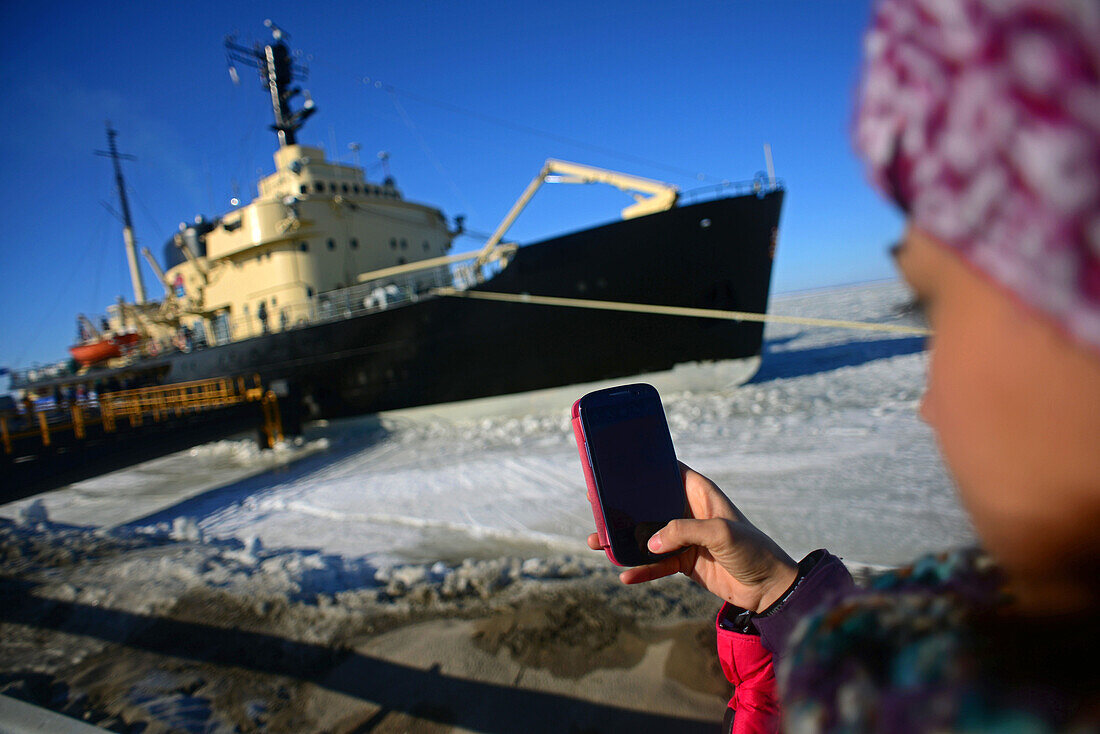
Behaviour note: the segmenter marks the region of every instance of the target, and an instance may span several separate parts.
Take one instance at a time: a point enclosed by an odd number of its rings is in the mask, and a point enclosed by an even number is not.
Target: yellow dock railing
[[[281,420],[277,397],[273,391],[263,389],[259,376],[255,375],[252,379],[226,377],[104,393],[98,397],[98,410],[75,402],[64,411],[68,415],[59,422],[50,420],[45,412],[38,412],[25,416],[27,427],[16,433],[12,414],[0,413],[0,444],[6,454],[14,453],[13,441],[38,435],[44,448],[50,446],[56,434],[71,431],[76,439],[86,439],[88,425],[101,424],[105,433],[117,432],[119,420],[127,420],[131,428],[136,428],[148,421],[157,423],[187,414],[200,413],[250,402],[261,402],[262,428],[269,448],[283,439]]]

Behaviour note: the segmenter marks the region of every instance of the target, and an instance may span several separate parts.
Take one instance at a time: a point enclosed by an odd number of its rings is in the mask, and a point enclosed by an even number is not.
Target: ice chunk
[[[181,516],[173,519],[171,537],[176,541],[204,542],[204,535],[194,518]]]
[[[19,523],[30,526],[45,523],[49,521],[47,509],[41,499],[36,499],[32,502],[18,510]]]

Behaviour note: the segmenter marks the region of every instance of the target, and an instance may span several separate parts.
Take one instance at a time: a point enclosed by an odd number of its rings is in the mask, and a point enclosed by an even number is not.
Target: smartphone
[[[671,554],[653,554],[646,548],[649,538],[671,520],[687,516],[687,501],[680,470],[659,395],[652,385],[639,383],[604,389],[587,394],[575,402],[572,409],[572,421],[600,543],[612,563],[621,566],[637,566],[655,562]]]

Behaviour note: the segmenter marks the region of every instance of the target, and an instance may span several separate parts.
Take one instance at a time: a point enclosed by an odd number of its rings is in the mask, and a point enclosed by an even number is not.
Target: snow
[[[570,576],[607,562],[583,543],[593,524],[569,420],[570,405],[589,385],[524,396],[396,412],[310,426],[303,439],[260,453],[251,439],[220,441],[0,507],[0,515],[22,523],[25,531],[145,539],[138,549],[96,570],[129,587],[148,609],[190,584],[300,596],[382,586],[397,594],[427,583],[456,594],[489,587],[501,579]],[[920,338],[868,332],[769,324],[761,370],[750,383],[738,386],[735,375],[745,364],[696,365],[652,378],[662,393],[677,452],[683,460],[716,481],[757,525],[772,535],[795,557],[824,546],[855,564],[900,564],[923,552],[972,542],[973,534],[938,457],[931,432],[916,416],[926,361]],[[897,323],[920,323],[901,308],[908,296],[897,282],[773,297],[773,313]]]

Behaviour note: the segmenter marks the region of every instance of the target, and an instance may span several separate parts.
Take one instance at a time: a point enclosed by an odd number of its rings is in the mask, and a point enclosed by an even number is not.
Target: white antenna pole
[[[764,142],[764,151],[765,155],[767,172],[769,179],[769,184],[774,187],[775,183],[775,175],[771,149],[770,143]]]

